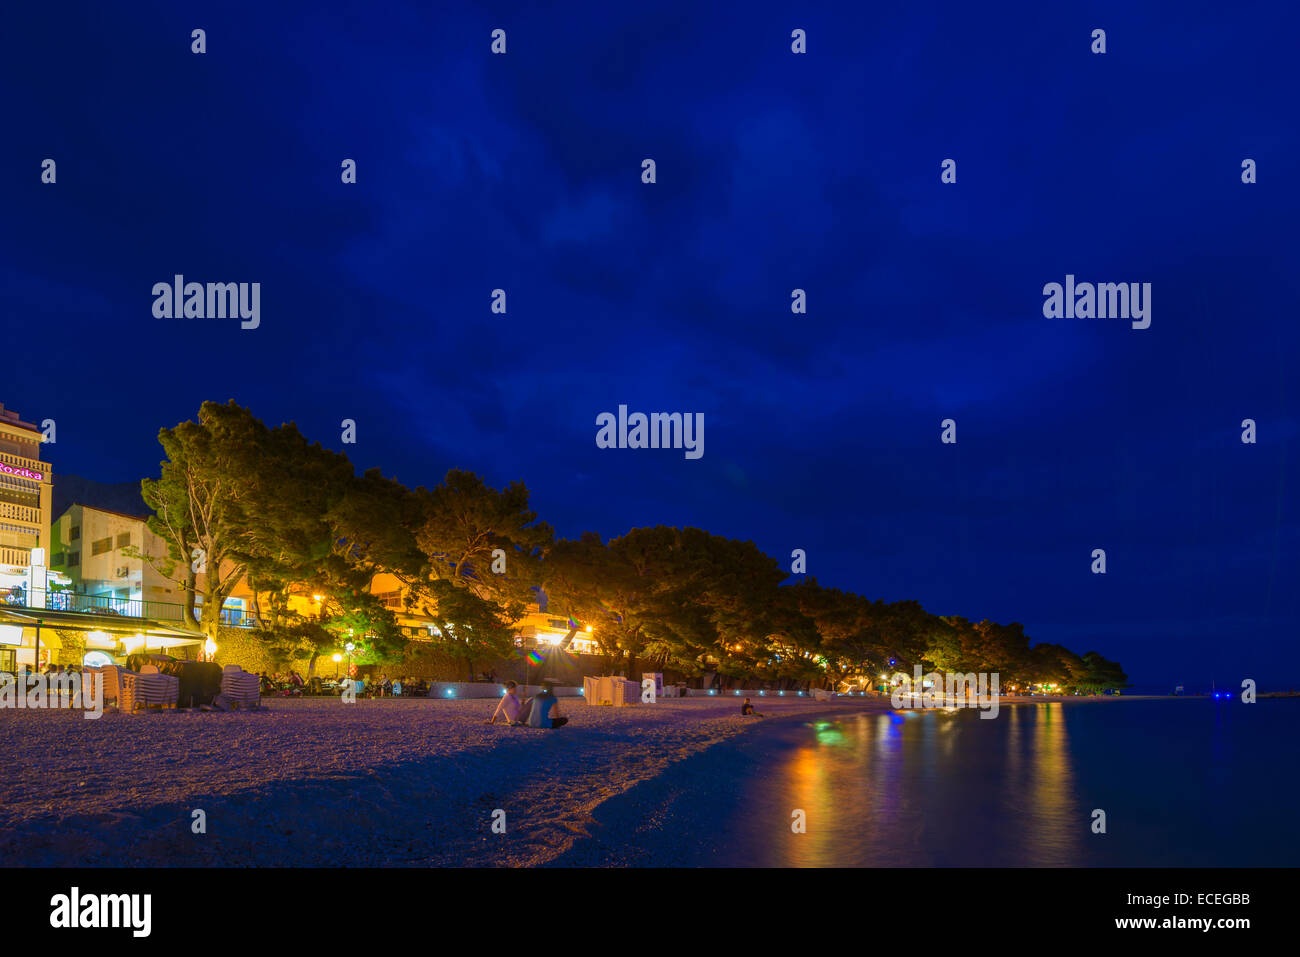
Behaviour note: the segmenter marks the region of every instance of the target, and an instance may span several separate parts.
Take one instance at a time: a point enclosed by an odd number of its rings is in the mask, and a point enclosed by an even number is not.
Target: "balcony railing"
[[[112,597],[80,594],[64,591],[51,591],[46,594],[45,610],[86,613],[179,622],[184,620],[184,607],[178,604]],[[42,609],[28,605],[28,597],[25,590],[15,588],[6,593],[0,593],[0,604],[38,611]]]
[[[258,627],[258,621],[254,615],[249,612],[238,609],[223,609],[220,614],[220,622],[224,625],[240,628],[254,628]]]
[[[80,594],[66,591],[49,591],[46,596],[46,610],[96,614],[185,623],[185,607],[181,604]],[[251,629],[259,626],[259,621],[251,612],[237,608],[223,608],[219,617],[222,625],[239,628]],[[28,604],[27,592],[20,587],[0,593],[0,605],[38,611],[42,610]],[[202,605],[195,607],[195,614],[201,615]],[[197,627],[199,623],[197,619],[188,623],[192,627]]]
[[[0,502],[0,519],[8,519],[37,525],[41,525],[41,513],[39,508],[4,502]]]
[[[29,566],[30,562],[30,549],[15,548],[0,546],[0,565],[5,565],[23,567]]]
[[[43,480],[48,479],[51,469],[48,463],[7,452],[0,451],[0,461],[11,466],[35,472],[41,475]]]

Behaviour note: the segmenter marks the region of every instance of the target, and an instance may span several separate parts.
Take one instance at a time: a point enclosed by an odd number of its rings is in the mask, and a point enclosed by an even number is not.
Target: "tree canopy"
[[[496,490],[472,472],[452,469],[435,487],[412,489],[374,469],[358,475],[346,455],[307,441],[292,422],[271,428],[234,403],[204,402],[196,419],[159,432],[165,456],[158,478],[143,481],[149,528],[165,540],[168,554],[146,557],[184,589],[188,610],[201,603],[201,626],[213,636],[224,603],[242,577],[253,591],[258,634],[279,647],[323,653],[347,639],[356,642],[360,660],[391,661],[405,644],[392,608],[370,592],[376,575],[388,574],[402,584],[401,604],[431,624],[429,637],[472,670],[474,661],[502,657],[514,650],[515,624],[541,592],[553,613],[566,614],[589,630],[611,669],[635,676],[641,662],[684,673],[836,687],[844,683],[877,684],[879,676],[919,665],[928,670],[1001,673],[1003,686],[1043,684],[1089,691],[1124,688],[1129,683],[1120,665],[1092,651],[1080,656],[1056,644],[1032,644],[1022,625],[931,614],[913,600],[886,602],[793,576],[752,542],[731,539],[696,528],[642,527],[605,541],[595,532],[560,541],[531,507],[529,491],[521,480]],[[288,600],[294,595],[313,596],[308,611]]]

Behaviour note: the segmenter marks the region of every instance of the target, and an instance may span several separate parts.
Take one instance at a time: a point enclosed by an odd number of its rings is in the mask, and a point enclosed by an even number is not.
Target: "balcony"
[[[8,452],[0,451],[0,462],[15,468],[24,469],[38,473],[42,476],[42,481],[48,481],[52,467],[47,463]]]
[[[64,591],[52,591],[47,594],[45,610],[107,615],[183,623],[184,607],[178,604],[80,594]],[[25,592],[19,589],[13,589],[7,594],[0,594],[0,604],[37,611],[43,610],[28,605]]]
[[[221,624],[232,627],[252,629],[258,627],[258,621],[252,613],[238,609],[224,608],[219,615]]]
[[[103,596],[79,594],[66,591],[52,591],[47,594],[45,610],[103,615],[171,622],[197,628],[199,621],[185,622],[185,608],[182,604]],[[247,629],[259,628],[259,621],[252,613],[238,608],[224,608],[220,615],[220,623],[225,626]],[[0,605],[37,611],[42,609],[28,605],[25,590],[20,588],[0,594]],[[195,612],[201,614],[201,605],[195,607]]]
[[[28,567],[30,563],[30,550],[25,548],[16,548],[4,546],[0,546],[0,566],[6,565],[24,568]]]
[[[0,501],[0,519],[6,519],[38,526],[42,525],[40,509],[35,507],[19,505]]]

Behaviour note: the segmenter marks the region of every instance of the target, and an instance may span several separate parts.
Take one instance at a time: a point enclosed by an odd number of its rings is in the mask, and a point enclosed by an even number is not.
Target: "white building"
[[[92,611],[100,609],[136,617],[170,617],[149,606],[159,603],[179,607],[184,602],[183,589],[160,573],[153,564],[138,555],[167,556],[166,542],[147,528],[144,518],[74,503],[52,525],[50,567],[70,578],[74,594],[89,597],[75,610]]]

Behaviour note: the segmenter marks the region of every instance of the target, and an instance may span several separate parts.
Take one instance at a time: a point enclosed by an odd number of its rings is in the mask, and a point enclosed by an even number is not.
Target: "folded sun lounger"
[[[260,680],[258,675],[246,672],[236,665],[229,665],[224,668],[221,680],[221,694],[233,703],[243,707],[260,707]]]

